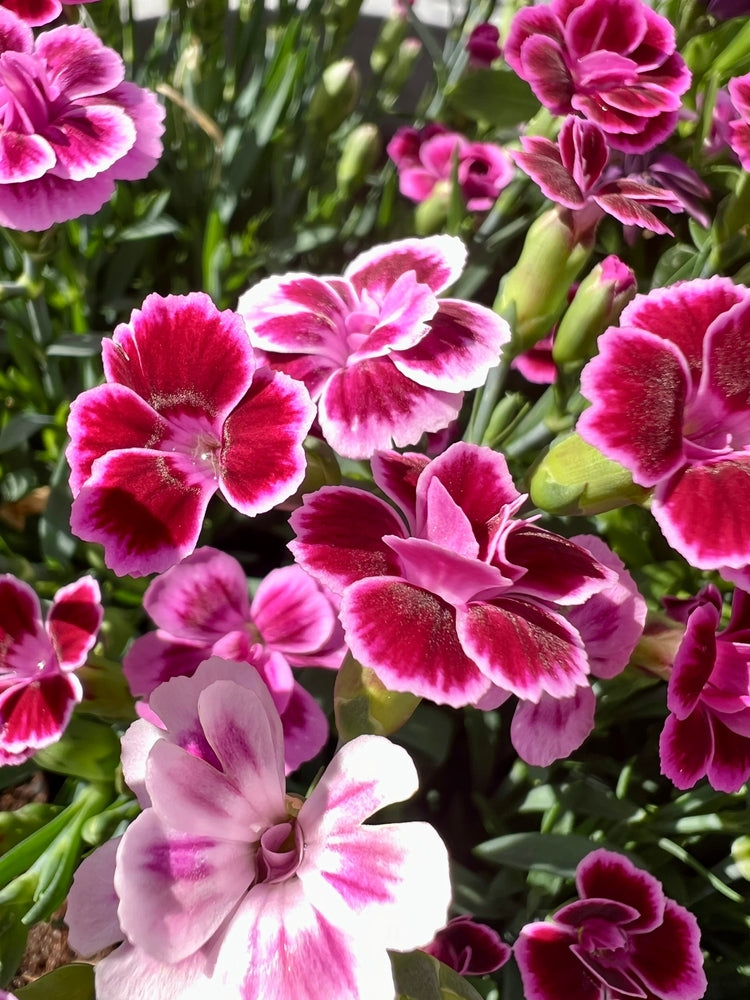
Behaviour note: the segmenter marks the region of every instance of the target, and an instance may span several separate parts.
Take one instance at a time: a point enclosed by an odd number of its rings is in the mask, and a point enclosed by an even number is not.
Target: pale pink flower
[[[22,763],[37,751],[57,741],[67,726],[75,705],[81,701],[83,693],[81,684],[74,671],[85,663],[88,654],[95,644],[103,613],[99,588],[95,580],[88,576],[59,589],[55,595],[45,623],[38,596],[29,585],[8,573],[0,576],[0,765]]]
[[[161,155],[164,111],[152,93],[124,79],[124,63],[118,54],[104,45],[91,30],[68,24],[42,33],[35,39],[29,25],[5,8],[0,8],[0,224],[18,230],[45,230],[54,224],[95,212],[111,197],[117,180],[134,180],[147,176]]]
[[[97,995],[125,1000],[153,996],[169,1000],[229,995],[249,1000],[392,1000],[395,991],[387,950],[411,950],[427,943],[445,922],[450,893],[447,851],[435,831],[426,823],[364,825],[364,821],[384,806],[411,796],[417,789],[417,772],[405,751],[381,737],[363,736],[342,747],[306,802],[284,793],[282,726],[267,689],[257,675],[245,674],[241,683],[225,679],[227,663],[210,659],[190,678],[175,678],[153,692],[152,704],[167,727],[162,730],[140,719],[123,738],[123,766],[126,780],[138,793],[144,809],[119,840],[105,845],[78,868],[67,912],[72,946],[89,955],[106,943],[124,942],[96,966]]]
[[[422,435],[443,429],[457,417],[466,391],[484,384],[489,369],[498,363],[502,346],[511,338],[508,324],[490,309],[461,300],[436,297],[456,281],[465,266],[466,248],[457,237],[438,236],[425,239],[408,239],[376,247],[356,257],[340,277],[318,277],[300,272],[266,278],[241,296],[238,309],[246,324],[250,340],[271,367],[303,381],[318,406],[318,420],[323,437],[341,456],[367,459],[378,449],[416,444]]]

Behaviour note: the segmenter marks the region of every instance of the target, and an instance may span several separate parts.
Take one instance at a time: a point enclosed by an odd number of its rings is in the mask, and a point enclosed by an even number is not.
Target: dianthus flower
[[[58,589],[44,623],[39,597],[29,585],[8,573],[0,576],[0,765],[22,763],[40,749],[57,741],[67,726],[75,705],[82,700],[82,687],[74,671],[85,663],[87,655],[94,646],[103,615],[98,584],[90,576]]]
[[[121,940],[121,946],[96,964],[97,996],[131,1000],[147,996],[167,1000],[231,995],[249,1000],[393,1000],[394,986],[387,949],[408,950],[424,945],[445,922],[450,893],[447,851],[434,829],[424,822],[364,826],[364,821],[384,806],[411,796],[418,789],[416,770],[405,750],[378,736],[361,736],[340,749],[306,802],[285,793],[281,723],[267,690],[257,675],[245,674],[242,684],[223,678],[227,664],[209,659],[192,678],[176,678],[159,687],[150,699],[166,730],[139,719],[123,738],[123,773],[145,808],[118,842],[111,840],[86,860],[76,874],[67,912],[72,947],[86,955]]]
[[[482,22],[474,27],[466,43],[466,49],[469,56],[469,64],[475,68],[488,68],[498,59],[502,57],[502,49],[500,45],[500,32],[496,26],[488,22]]]
[[[410,239],[379,246],[356,257],[341,277],[317,277],[300,272],[266,278],[241,296],[238,309],[246,322],[250,340],[271,366],[303,381],[318,406],[318,418],[323,437],[338,454],[350,458],[368,458],[378,449],[416,444],[422,435],[443,429],[459,414],[464,392],[484,383],[488,370],[498,363],[502,346],[511,338],[508,324],[486,307],[455,299],[436,297],[461,275],[467,252],[461,240],[445,235],[424,239]]]
[[[654,490],[651,510],[669,544],[698,569],[717,569],[735,582],[744,580],[750,560],[750,491],[750,367],[745,363],[750,347],[750,290],[722,276],[681,282],[637,296],[622,312],[619,327],[610,327],[599,339],[599,354],[586,365],[581,376],[581,391],[592,404],[579,418],[578,429],[583,438],[607,456],[628,468],[637,484]]]
[[[504,48],[504,58],[517,75],[528,82],[539,101],[556,115],[577,114],[600,126],[613,148],[638,153],[654,148],[675,130],[682,97],[690,85],[691,75],[676,48],[675,31],[669,21],[640,0],[552,0],[547,4],[521,9],[513,19]]]
[[[64,5],[69,6],[75,4],[96,2],[96,0],[3,0],[2,7],[11,11],[27,24],[32,27],[37,27],[53,21],[61,14]]]
[[[218,489],[233,508],[249,516],[268,510],[291,495],[301,483],[305,469],[303,442],[315,413],[304,386],[287,376],[258,366],[241,318],[229,310],[220,312],[205,293],[192,293],[185,296],[151,296],[102,344],[106,384],[82,393],[72,404],[68,425],[71,442],[67,451],[73,496],[71,528],[79,538],[103,544],[106,564],[119,574],[141,575],[163,571],[194,550],[209,501]]]
[[[515,516],[526,498],[515,490],[504,457],[486,448],[458,442],[431,462],[417,454],[380,453],[372,459],[374,481],[400,507],[401,515],[375,495],[350,487],[326,487],[308,496],[290,519],[298,538],[289,545],[300,565],[341,597],[341,619],[351,653],[391,690],[405,691],[453,706],[495,707],[515,693],[522,701],[517,711],[535,723],[524,733],[523,723],[512,729],[514,744],[524,759],[555,759],[581,743],[593,724],[594,699],[589,686],[590,661],[581,631],[563,614],[563,607],[582,605],[601,593],[608,612],[629,601],[619,590],[619,577],[586,548]],[[641,622],[629,640],[628,656],[640,633]]]
[[[660,881],[619,854],[602,848],[587,855],[576,868],[576,888],[581,898],[560,908],[550,920],[524,925],[513,951],[521,973],[526,1000],[622,1000],[626,997],[653,1000],[701,1000],[707,987],[700,945],[700,932],[694,915],[665,895]]]
[[[212,547],[202,547],[165,573],[155,578],[144,593],[143,608],[159,628],[135,640],[123,661],[123,669],[133,695],[146,699],[159,684],[175,676],[192,674],[201,662],[213,655],[236,661],[249,661],[260,673],[270,690],[283,725],[286,767],[290,771],[319,752],[328,737],[328,721],[313,697],[293,677],[292,666],[323,666],[337,669],[344,656],[343,634],[331,597],[297,565],[274,569],[259,583],[251,604],[245,572],[235,558]]]
[[[145,178],[161,155],[164,111],[152,93],[124,79],[124,65],[119,55],[104,45],[91,30],[69,24],[41,33],[35,40],[30,26],[4,7],[0,10],[0,225],[19,230],[45,230],[52,225],[97,211],[112,195],[116,181]]]
[[[734,592],[731,617],[726,629],[719,630],[723,601],[714,585],[708,585],[694,599],[686,601],[671,599],[667,606],[671,616],[686,623],[686,630],[678,649],[668,681],[667,706],[670,712],[661,735],[660,752],[662,772],[680,789],[690,788],[705,775],[713,788],[726,792],[737,792],[750,777],[750,595],[739,589]]]
[[[507,153],[498,144],[470,141],[458,133],[441,130],[425,134],[417,133],[417,144],[414,148],[412,135],[413,129],[399,130],[388,145],[388,153],[399,170],[399,189],[402,195],[417,203],[423,202],[434,192],[437,186],[451,182],[455,165],[457,181],[468,211],[487,211],[492,207],[501,191],[507,186],[514,174],[513,165]]]
[[[430,943],[421,949],[462,975],[485,975],[496,971],[507,962],[511,954],[511,948],[503,942],[496,931],[484,924],[477,922],[469,915],[464,914],[453,918],[438,932]]]
[[[739,159],[742,166],[745,170],[750,170],[750,73],[743,76],[731,79],[728,84],[728,89],[732,104],[739,117],[733,117],[728,125],[729,131],[729,143],[733,151]]]

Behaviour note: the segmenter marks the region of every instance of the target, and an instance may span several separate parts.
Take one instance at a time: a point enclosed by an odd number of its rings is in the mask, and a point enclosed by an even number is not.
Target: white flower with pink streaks
[[[405,751],[380,736],[362,736],[341,748],[306,802],[285,793],[283,740],[280,721],[268,691],[257,675],[246,674],[242,684],[222,678],[227,663],[210,659],[190,678],[175,678],[155,691],[151,701],[168,728],[164,732],[143,719],[133,724],[123,740],[123,763],[126,780],[137,792],[145,809],[119,840],[103,845],[78,870],[67,912],[72,946],[85,955],[121,940],[121,946],[96,965],[97,996],[105,1000],[135,1000],[148,995],[168,1000],[227,995],[249,1000],[392,1000],[395,991],[387,949],[409,950],[427,943],[445,922],[450,893],[447,850],[434,830],[423,822],[363,826],[365,820],[386,805],[411,796],[418,786],[415,768]]]

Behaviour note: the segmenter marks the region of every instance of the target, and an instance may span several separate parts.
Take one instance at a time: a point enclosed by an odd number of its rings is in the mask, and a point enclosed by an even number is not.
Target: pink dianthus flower
[[[445,922],[450,893],[447,851],[435,831],[426,822],[368,825],[363,822],[384,806],[411,796],[418,786],[416,770],[405,750],[378,736],[361,736],[339,750],[307,801],[285,793],[281,722],[265,686],[256,674],[243,675],[242,683],[225,679],[226,663],[209,659],[192,678],[174,678],[152,693],[151,703],[167,728],[162,730],[141,719],[132,725],[123,742],[123,773],[145,808],[118,841],[110,841],[83,862],[76,874],[67,912],[72,947],[88,956],[109,943],[124,942],[96,965],[97,996],[129,1000],[147,996],[170,1000],[229,995],[249,1000],[393,1000],[394,984],[387,949],[408,950],[424,945]]]
[[[37,27],[54,21],[61,13],[64,6],[70,6],[75,4],[96,2],[96,0],[2,0],[2,7],[12,12],[31,27]]]

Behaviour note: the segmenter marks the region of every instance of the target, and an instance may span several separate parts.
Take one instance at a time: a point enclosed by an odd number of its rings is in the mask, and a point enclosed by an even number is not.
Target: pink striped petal
[[[95,983],[97,996],[123,1000],[130,997],[139,997],[163,1000],[204,1000],[211,994],[212,982],[210,977],[211,959],[203,950],[196,951],[182,961],[168,964],[152,957],[144,950],[125,942],[111,953],[98,960],[95,965]]]
[[[493,596],[506,590],[509,582],[496,567],[451,550],[450,545],[451,536],[447,535],[442,545],[417,538],[385,538],[389,545],[398,556],[401,568],[400,575],[413,585],[431,592],[449,604],[458,607],[479,596]]]
[[[429,698],[438,703],[459,707],[477,702],[490,686],[489,680],[481,674],[475,662],[467,656],[456,632],[456,610],[430,592],[393,577],[367,578],[347,588],[342,601],[341,618],[352,654],[364,665],[372,668],[387,688]]]
[[[32,51],[34,46],[34,36],[30,26],[25,22],[10,8],[5,5],[0,9],[0,52],[15,51],[28,53]]]
[[[55,166],[57,158],[54,151],[47,140],[34,134],[28,135],[18,132],[5,131],[0,137],[0,184],[16,183],[16,184],[38,179]]]
[[[345,270],[344,276],[353,286],[360,298],[364,291],[379,301],[385,296],[394,282],[394,277],[412,270],[418,282],[427,285],[436,295],[455,282],[462,272],[466,259],[467,250],[459,238],[445,235],[440,235],[421,239],[406,239],[375,247],[357,256]]]
[[[9,654],[14,646],[23,644],[26,636],[36,639],[41,631],[42,612],[38,596],[30,585],[10,574],[2,574],[0,578],[0,670],[12,670],[13,666],[9,662]]]
[[[65,117],[60,123],[52,145],[56,156],[55,173],[75,181],[85,180],[105,171],[126,154],[136,141],[136,129],[131,119],[123,109],[107,104],[98,106],[89,105],[72,115]]]
[[[313,652],[323,646],[330,638],[336,625],[337,617],[330,601],[315,581],[298,566],[288,566],[272,570],[260,583],[253,599],[249,615],[267,645],[275,648],[286,654]]]
[[[74,501],[71,511],[71,529],[80,539],[103,544],[105,562],[116,574],[138,576],[164,571],[194,550],[209,500],[216,490],[216,482],[200,474],[185,456],[139,449],[113,451],[95,461],[90,477]]]
[[[114,882],[116,855],[121,838],[117,837],[106,842],[86,857],[77,868],[68,897],[65,913],[65,921],[69,927],[68,942],[70,947],[87,958],[122,940],[123,936],[117,915],[118,897],[114,890]]]
[[[577,688],[588,685],[588,661],[579,635],[560,614],[533,603],[511,597],[473,603],[457,613],[457,628],[462,647],[489,680],[522,699],[536,703],[545,692],[555,698],[569,698],[575,696]]]
[[[292,773],[303,763],[315,757],[322,749],[329,737],[330,733],[327,716],[312,695],[299,683],[295,683],[288,701],[281,715],[284,743],[285,770],[287,774]]]
[[[429,457],[419,453],[399,453],[392,451],[381,451],[374,454],[371,460],[371,468],[374,481],[379,487],[397,506],[406,518],[412,532],[416,531],[416,490],[420,474],[429,463]]]
[[[717,318],[707,331],[704,344],[703,365],[700,388],[705,392],[712,392],[725,413],[740,416],[745,434],[750,430],[750,418],[747,413],[750,400],[750,367],[739,363],[738,359],[747,353],[750,343],[749,325],[750,295],[739,303]]]
[[[12,762],[2,759],[2,755],[21,755],[22,759],[27,759],[37,750],[57,742],[68,724],[75,705],[81,701],[83,694],[80,682],[74,674],[61,674],[52,672],[42,676],[32,682],[23,682],[7,688],[0,693],[0,764]]]
[[[579,687],[571,698],[554,698],[544,692],[537,704],[520,700],[513,717],[510,734],[513,746],[523,761],[531,765],[545,767],[557,760],[564,759],[580,747],[593,730],[596,699],[590,687]]]
[[[605,849],[599,849],[588,854],[579,865],[576,872],[576,885],[580,895],[585,898],[614,900],[633,908],[637,914],[627,922],[628,933],[651,932],[661,924],[664,916],[665,898],[663,888],[657,879],[649,873],[637,867],[624,856]]]
[[[35,54],[44,60],[50,80],[67,99],[73,101],[102,94],[116,87],[124,79],[124,63],[115,51],[105,46],[93,32],[76,25],[66,25],[41,33],[36,40]]]
[[[298,537],[288,545],[296,560],[303,568],[335,593],[341,594],[347,586],[365,577],[391,575],[399,573],[399,562],[382,538],[386,535],[406,536],[404,525],[390,506],[380,499],[362,490],[346,487],[324,487],[313,494],[305,495],[302,506],[292,513],[289,523]]]
[[[82,666],[88,654],[96,643],[97,635],[103,619],[103,610],[99,585],[93,578],[88,576],[57,590],[47,620],[47,629],[63,669],[72,669]]]
[[[158,685],[174,677],[192,674],[198,665],[211,655],[211,647],[203,643],[176,640],[171,634],[157,630],[136,638],[123,658],[123,671],[132,694],[137,697],[148,697]]]
[[[315,417],[315,408],[302,384],[281,373],[273,373],[267,368],[257,372],[247,393],[225,421],[220,462],[220,481],[223,494],[235,509],[248,516],[267,511],[290,496],[302,482],[306,467],[306,458],[302,443]]]

